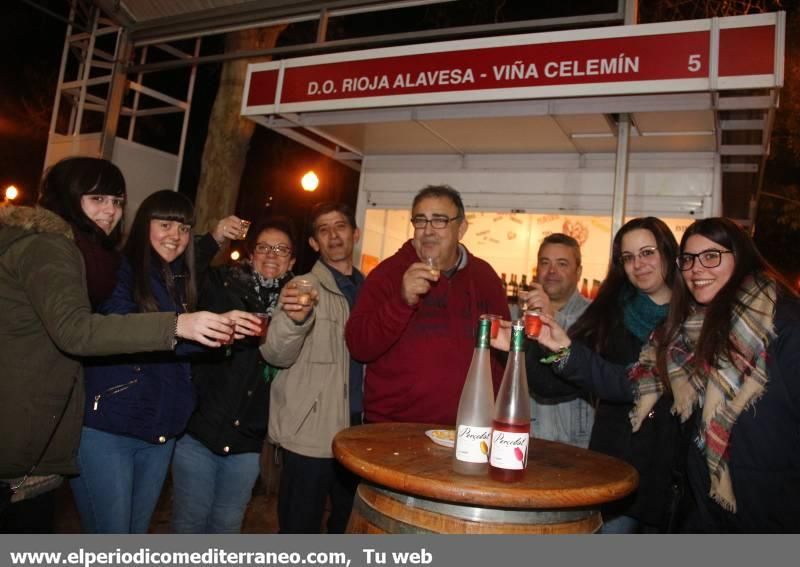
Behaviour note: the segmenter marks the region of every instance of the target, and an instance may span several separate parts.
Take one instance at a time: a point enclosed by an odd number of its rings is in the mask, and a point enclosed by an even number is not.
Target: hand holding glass
[[[432,256],[425,256],[425,262],[429,268],[432,276],[438,279],[440,275],[440,269],[438,265],[438,262],[436,258]]]
[[[267,329],[269,322],[269,314],[264,312],[257,312],[253,314],[259,318],[261,330],[260,331],[259,336],[263,337],[266,336]]]
[[[242,240],[246,239],[249,229],[251,225],[251,221],[245,220],[240,220],[240,232],[236,240]]]
[[[537,309],[535,310],[529,310],[525,311],[523,316],[525,332],[526,336],[530,338],[534,338],[538,337],[542,326],[541,311]]]
[[[234,310],[224,313],[234,321],[234,334],[231,338],[230,342],[236,339],[241,339],[247,336],[259,336],[262,329],[261,325],[261,321],[256,314],[237,310]]]

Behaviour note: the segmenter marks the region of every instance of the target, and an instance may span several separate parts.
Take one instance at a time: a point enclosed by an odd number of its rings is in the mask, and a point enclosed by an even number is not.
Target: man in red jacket
[[[372,271],[366,280],[346,327],[346,341],[352,357],[367,364],[364,398],[365,419],[372,422],[396,421],[454,424],[459,399],[475,345],[475,331],[481,313],[494,313],[509,319],[507,300],[500,279],[489,264],[471,254],[460,242],[468,226],[460,194],[450,186],[427,186],[417,194],[412,205],[411,221],[414,228],[414,237]],[[502,363],[492,356],[492,370],[496,390],[502,377]]]

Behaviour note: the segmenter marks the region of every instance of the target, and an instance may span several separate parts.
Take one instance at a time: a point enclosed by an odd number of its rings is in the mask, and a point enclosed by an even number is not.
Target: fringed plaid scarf
[[[739,415],[759,399],[767,383],[766,352],[770,341],[775,336],[773,323],[776,289],[774,282],[757,282],[750,276],[743,284],[737,296],[738,302],[733,308],[731,338],[735,348],[732,361],[722,356],[715,367],[697,366],[695,352],[704,318],[704,309],[700,306],[694,307],[676,339],[667,346],[667,372],[674,399],[672,410],[684,422],[691,416],[696,406],[702,406],[702,422],[699,438],[704,441],[704,450],[710,475],[710,496],[726,510],[736,513],[736,503],[728,466],[730,433]],[[628,375],[635,383],[636,401],[630,416],[633,432],[637,431],[665,388],[657,376],[656,361],[656,349],[652,337]]]

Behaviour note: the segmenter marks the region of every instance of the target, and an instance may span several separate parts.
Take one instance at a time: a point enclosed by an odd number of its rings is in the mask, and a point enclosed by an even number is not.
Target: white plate
[[[427,430],[425,433],[433,442],[444,447],[453,448],[455,441],[455,430],[439,429],[435,429],[433,430]]]

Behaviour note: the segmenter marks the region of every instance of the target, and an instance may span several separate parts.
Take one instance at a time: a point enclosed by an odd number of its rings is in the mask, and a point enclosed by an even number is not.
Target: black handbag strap
[[[52,430],[44,447],[35,462],[16,485],[11,486],[12,493],[19,489],[30,477],[41,463],[54,438],[57,431],[65,415],[74,392],[77,381],[77,377],[72,383],[66,402],[60,413],[55,425]]]

